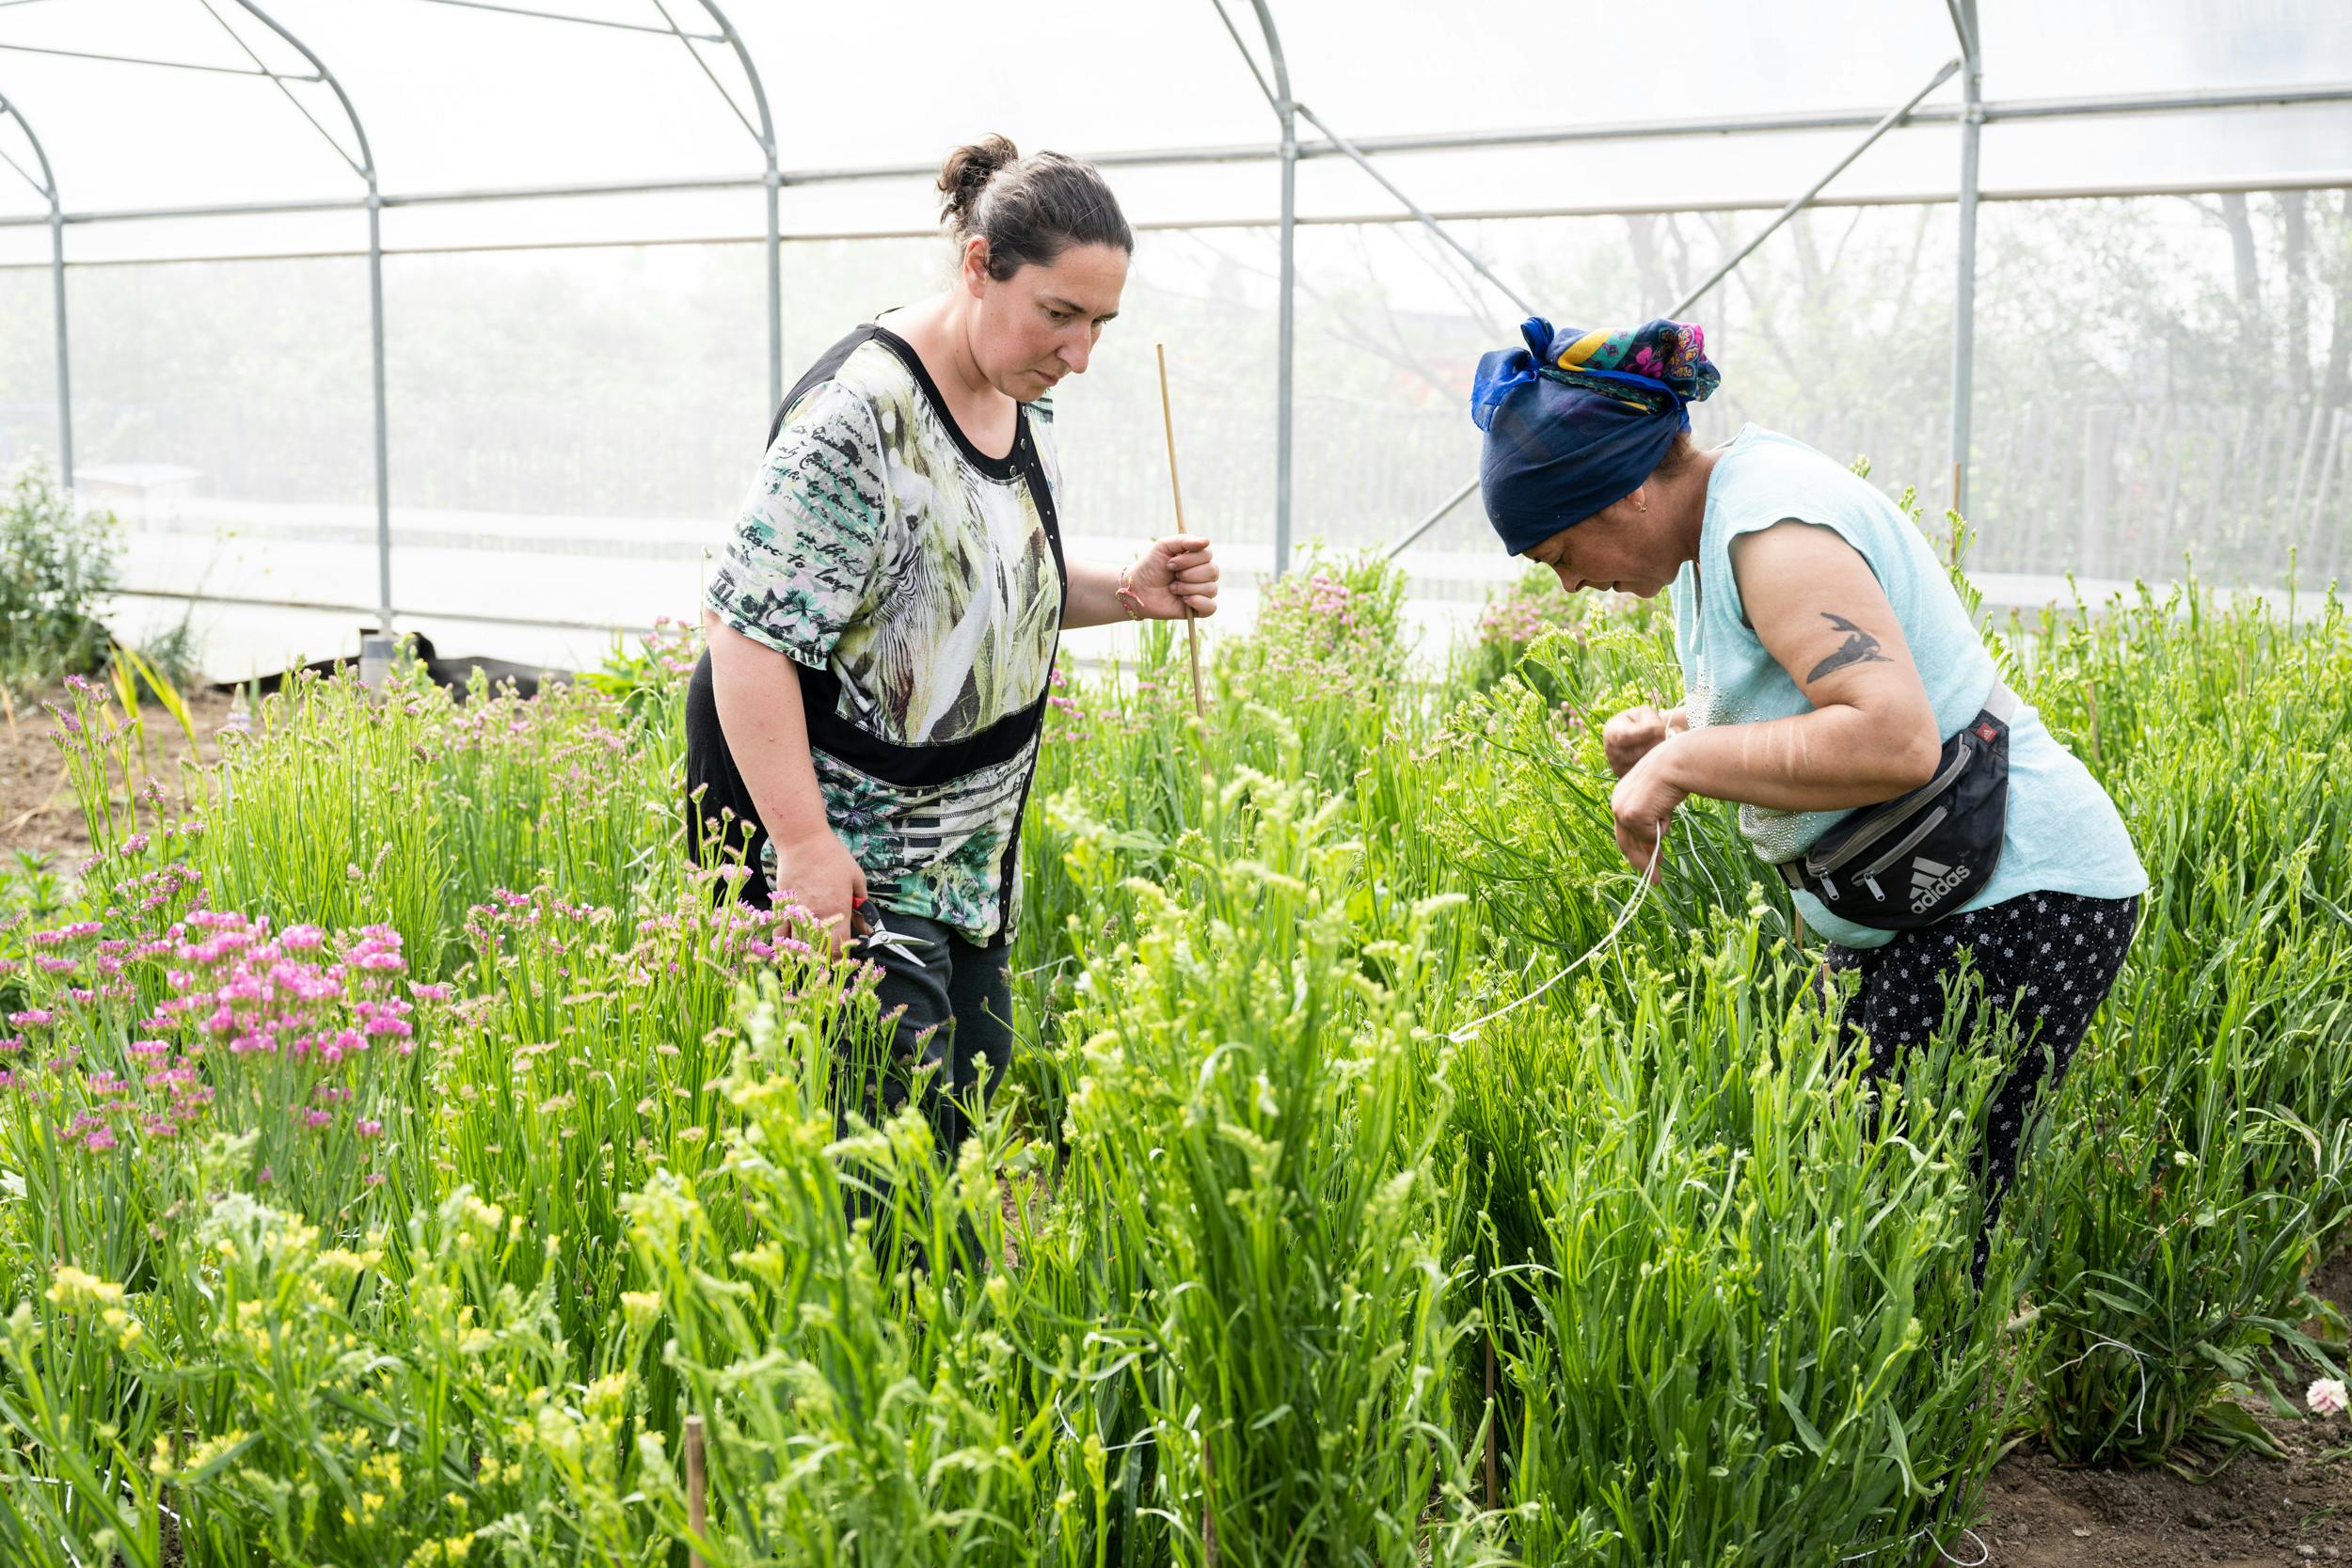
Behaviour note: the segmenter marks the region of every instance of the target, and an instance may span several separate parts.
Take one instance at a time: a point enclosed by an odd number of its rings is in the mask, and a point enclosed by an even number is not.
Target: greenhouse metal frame
[[[1276,142],[1113,150],[1087,155],[1104,168],[1273,162],[1279,166],[1279,289],[1274,572],[1290,564],[1296,231],[1303,223],[1404,222],[1422,224],[1489,285],[1532,316],[1534,307],[1445,228],[1448,220],[1617,214],[1629,206],[1521,208],[1432,214],[1386,175],[1375,160],[1385,154],[1476,150],[1613,141],[1860,130],[1859,139],[1709,274],[1660,313],[1677,317],[1714,288],[1794,215],[1813,206],[1958,203],[1950,382],[1952,506],[1964,511],[1972,408],[1977,210],[1981,199],[2059,199],[2352,185],[2352,169],[2279,180],[2135,185],[2110,183],[1986,193],[1978,184],[1981,127],[1992,122],[2352,103],[2352,82],[1987,102],[1976,0],[1943,0],[1959,51],[1904,101],[1885,111],[1840,110],[1348,138],[1293,94],[1288,61],[1269,0],[1250,0],[1265,66],[1222,0],[1209,0],[1274,116]],[[385,194],[359,112],[327,64],[253,0],[230,0],[306,62],[309,71],[272,68],[207,0],[198,0],[252,62],[250,68],[0,43],[0,54],[37,54],[268,80],[349,166],[365,189],[358,197],[107,211],[70,212],[34,125],[1,90],[0,119],[15,119],[32,147],[39,174],[0,154],[48,204],[46,215],[0,216],[0,227],[47,226],[51,234],[59,460],[65,485],[74,480],[67,268],[65,231],[72,225],[361,210],[368,214],[368,245],[364,253],[369,264],[378,601],[373,607],[186,594],[173,598],[373,613],[388,633],[398,616],[392,591],[381,222],[384,209],[758,187],[764,192],[769,405],[783,396],[780,197],[784,187],[930,177],[930,165],[785,169],[758,65],[716,0],[693,0],[715,32],[682,27],[668,0],[650,0],[660,25],[480,0],[410,1],[670,39],[685,48],[760,150],[762,170],[746,175]],[[1940,124],[1959,128],[1959,166],[1954,191],[1842,199],[1823,196],[1836,178],[1891,129]],[[1399,213],[1301,218],[1296,210],[1296,167],[1303,159],[1335,157],[1353,162],[1398,203]],[[290,83],[326,86],[350,124],[356,156],[304,106]],[[1478,488],[1474,478],[1455,490],[1386,548],[1392,559],[1425,534]],[[712,66],[706,46],[731,52],[749,87],[750,114]],[[522,616],[450,614],[447,618],[510,626],[580,627],[584,623]],[[1655,211],[1765,211],[1764,202],[1664,203]],[[1923,103],[1956,74],[1963,88],[1958,105]],[[596,240],[555,247],[628,245],[629,240]],[[401,255],[479,247],[421,245]],[[1322,139],[1300,139],[1303,119]]]

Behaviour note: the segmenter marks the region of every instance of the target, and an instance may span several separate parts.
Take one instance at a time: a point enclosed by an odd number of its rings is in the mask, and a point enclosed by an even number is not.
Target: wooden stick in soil
[[[1497,1442],[1495,1425],[1498,1416],[1495,1404],[1495,1358],[1491,1333],[1484,1336],[1486,1427],[1485,1449],[1485,1474],[1486,1506],[1490,1513],[1498,1509]]]
[[[1208,1430],[1204,1425],[1201,1439],[1202,1482],[1201,1527],[1205,1568],[1216,1568],[1217,1553],[1212,1503],[1213,1460]]]
[[[705,1497],[706,1487],[703,1418],[690,1414],[684,1420],[688,1519],[691,1533],[699,1539],[704,1533],[707,1520]],[[690,1568],[704,1568],[704,1560],[698,1551],[690,1547],[689,1559]]]
[[[1164,344],[1155,344],[1166,437],[1170,466],[1169,470],[1177,534],[1185,533],[1172,429],[1172,416],[1167,375]],[[1200,669],[1196,616],[1188,605],[1184,605],[1191,678],[1197,717],[1206,718]],[[1171,581],[1171,595],[1175,587]]]
[[[20,777],[29,775],[30,768],[22,747],[12,698],[4,681],[0,683],[0,710],[5,712],[8,731],[11,760]]]

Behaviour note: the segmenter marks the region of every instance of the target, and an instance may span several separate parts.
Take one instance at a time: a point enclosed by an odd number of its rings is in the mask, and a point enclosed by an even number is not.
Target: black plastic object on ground
[[[490,657],[440,656],[429,636],[412,631],[401,639],[410,655],[421,660],[431,679],[454,694],[464,690],[475,670],[481,670],[493,688],[511,681],[519,696],[535,696],[543,683],[564,684],[573,680],[573,673]],[[218,683],[214,689],[228,691],[257,685],[263,692],[276,691],[299,671],[290,670],[253,677],[253,681]],[[299,667],[326,676],[359,662],[357,657],[319,659]]]

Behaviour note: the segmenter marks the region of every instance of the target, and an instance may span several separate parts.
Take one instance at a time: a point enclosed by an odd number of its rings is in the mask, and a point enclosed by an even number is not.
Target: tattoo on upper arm
[[[1843,645],[1818,664],[1805,678],[1808,685],[1834,672],[1851,665],[1867,662],[1893,662],[1881,652],[1881,644],[1875,637],[1851,621],[1831,612],[1820,612],[1837,628],[1848,634]]]

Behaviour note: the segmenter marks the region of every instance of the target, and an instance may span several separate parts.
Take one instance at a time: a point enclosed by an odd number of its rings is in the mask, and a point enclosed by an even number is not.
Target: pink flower
[[[362,1118],[356,1124],[356,1131],[362,1138],[373,1138],[381,1136],[383,1132],[383,1124],[380,1120],[370,1118]]]
[[[48,1009],[33,1008],[8,1014],[8,1022],[14,1027],[21,1029],[45,1026],[54,1022],[55,1015]]]
[[[2345,1382],[2340,1379],[2324,1379],[2312,1382],[2307,1392],[2307,1404],[2313,1414],[2324,1418],[2344,1413],[2347,1406],[2347,1393]]]

